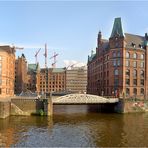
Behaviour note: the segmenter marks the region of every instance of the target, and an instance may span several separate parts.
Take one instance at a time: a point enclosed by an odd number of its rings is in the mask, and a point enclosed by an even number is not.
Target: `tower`
[[[109,40],[109,44],[111,49],[114,48],[120,48],[124,47],[124,36],[122,26],[121,18],[115,18],[113,27],[111,35]]]

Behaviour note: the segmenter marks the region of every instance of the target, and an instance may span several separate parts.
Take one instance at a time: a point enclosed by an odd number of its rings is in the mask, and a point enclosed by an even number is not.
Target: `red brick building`
[[[27,88],[27,62],[25,57],[23,53],[20,58],[19,56],[15,61],[15,94],[20,94],[21,92],[26,90]]]
[[[48,69],[42,68],[40,71],[40,72],[37,79],[38,79],[37,83],[37,87],[38,93],[45,93],[50,94],[52,92],[64,92],[66,89],[66,72],[64,68],[46,68]]]
[[[115,18],[115,19],[111,35],[109,40],[102,39],[102,35],[100,31],[98,34],[96,52],[92,52],[90,57],[88,55],[88,76],[87,93],[91,94],[111,96],[114,95],[120,96],[118,95],[124,96],[127,98],[147,98],[148,94],[148,37],[147,33],[143,36],[136,35],[127,33],[123,33],[122,27],[121,18]]]

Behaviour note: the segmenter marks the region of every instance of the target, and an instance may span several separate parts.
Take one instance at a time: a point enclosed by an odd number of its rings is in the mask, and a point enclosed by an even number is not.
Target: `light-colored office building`
[[[86,92],[87,80],[87,69],[84,65],[83,67],[74,67],[71,69],[66,71],[66,91],[73,93],[84,93]]]

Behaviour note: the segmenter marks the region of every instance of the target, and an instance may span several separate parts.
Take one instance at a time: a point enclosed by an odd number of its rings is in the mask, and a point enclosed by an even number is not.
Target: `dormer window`
[[[131,46],[135,48],[136,47],[136,43],[135,45],[132,41]]]
[[[139,48],[142,48],[142,46],[143,45],[139,44]]]

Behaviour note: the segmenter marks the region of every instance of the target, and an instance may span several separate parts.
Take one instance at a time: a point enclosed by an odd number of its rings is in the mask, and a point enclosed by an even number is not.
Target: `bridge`
[[[69,104],[107,104],[105,103],[110,104],[115,103],[119,101],[119,99],[117,98],[107,98],[100,96],[93,95],[87,94],[70,94],[68,95],[62,96],[55,98],[52,99],[53,104],[66,104],[64,105]]]

